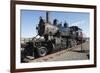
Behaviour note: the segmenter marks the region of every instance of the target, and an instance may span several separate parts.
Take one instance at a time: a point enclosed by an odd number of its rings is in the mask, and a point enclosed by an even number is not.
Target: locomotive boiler
[[[55,50],[66,49],[70,47],[76,46],[78,44],[82,43],[82,29],[81,29],[77,26],[70,26],[69,28],[68,23],[65,22],[63,25],[63,27],[61,23],[57,23],[57,19],[54,19],[53,23],[52,24],[49,20],[49,14],[50,13],[46,12],[46,21],[43,20],[41,16],[40,19],[40,20],[36,28],[37,32],[37,36],[38,34],[39,36],[44,38],[40,39],[42,38],[38,39],[40,38],[33,38],[32,41],[27,42],[26,44],[28,44],[23,48],[25,48],[24,51],[24,56],[29,55],[33,56],[34,53],[34,57],[41,57],[53,52]]]

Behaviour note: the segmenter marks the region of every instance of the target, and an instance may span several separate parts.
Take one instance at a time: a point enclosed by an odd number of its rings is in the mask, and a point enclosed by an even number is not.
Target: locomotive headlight
[[[37,27],[36,28],[38,31],[38,33],[41,37],[44,33],[45,29],[45,24],[42,24]]]

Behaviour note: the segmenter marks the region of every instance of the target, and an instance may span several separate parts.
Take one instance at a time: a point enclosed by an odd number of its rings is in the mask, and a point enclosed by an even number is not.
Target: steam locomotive
[[[83,41],[83,36],[82,29],[81,29],[77,26],[70,26],[69,28],[68,23],[65,22],[63,26],[62,25],[61,23],[57,23],[57,19],[54,20],[52,24],[50,22],[48,16],[48,11],[46,14],[47,17],[45,18],[48,20],[44,21],[41,16],[40,19],[38,26],[36,28],[37,32],[37,36],[38,34],[39,36],[44,38],[41,39],[33,38],[32,41],[30,41],[26,43],[25,44],[23,54],[24,52],[24,57],[28,55],[34,56],[33,55],[35,56],[33,57],[42,57],[48,54],[53,52],[55,50],[64,49],[64,48],[66,49],[70,47],[76,46],[77,44],[81,44]]]

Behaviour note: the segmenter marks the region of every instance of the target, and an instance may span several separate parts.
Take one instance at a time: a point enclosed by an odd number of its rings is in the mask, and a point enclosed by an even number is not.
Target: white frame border
[[[15,17],[16,21],[15,23],[16,25],[16,41],[15,39],[16,43],[15,46],[16,44],[16,50],[15,48],[16,54],[16,61],[15,59],[16,63],[16,68],[19,69],[23,68],[21,69],[26,68],[33,68],[48,67],[53,67],[57,66],[55,67],[60,66],[70,66],[79,65],[83,65],[94,64],[94,34],[93,34],[94,32],[94,10],[92,9],[80,8],[76,8],[64,7],[60,7],[46,6],[41,6],[37,5],[39,6],[31,5],[22,5],[18,4],[18,6],[16,3],[16,19]],[[90,32],[93,32],[93,33],[90,33],[90,42],[93,42],[91,43],[90,44],[90,49],[91,47],[90,52],[90,60],[84,60],[78,61],[80,60],[76,61],[66,61],[52,62],[45,62],[39,63],[41,62],[37,63],[20,63],[20,54],[21,56],[20,51],[20,39],[19,41],[20,37],[20,11],[21,9],[34,10],[42,10],[57,11],[62,11],[66,12],[64,11],[69,12],[89,12],[90,14],[90,25],[91,23],[90,28]]]

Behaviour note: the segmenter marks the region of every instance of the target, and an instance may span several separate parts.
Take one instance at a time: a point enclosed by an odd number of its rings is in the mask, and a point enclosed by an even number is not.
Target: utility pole
[[[81,53],[82,51],[82,45],[83,39],[83,35],[82,30],[80,36],[81,34]]]

